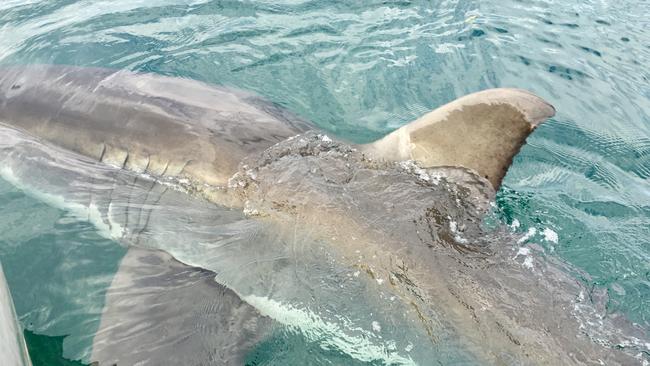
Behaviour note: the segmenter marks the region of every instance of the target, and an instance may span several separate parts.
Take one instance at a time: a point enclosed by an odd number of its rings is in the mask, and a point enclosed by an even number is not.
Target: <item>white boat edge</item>
[[[0,353],[2,360],[2,364],[8,366],[31,366],[31,362],[28,353],[24,337],[22,328],[18,321],[14,307],[12,297],[0,262]]]

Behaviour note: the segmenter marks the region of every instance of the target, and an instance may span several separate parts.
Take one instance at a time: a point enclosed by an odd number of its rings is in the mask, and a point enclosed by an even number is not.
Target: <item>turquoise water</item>
[[[5,182],[0,180],[0,233],[0,255],[18,315],[24,327],[33,333],[48,336],[66,336],[63,340],[64,355],[71,359],[87,358],[93,335],[97,331],[104,303],[104,297],[126,249],[111,241],[100,237],[92,225],[75,220],[65,212],[50,207],[24,194]]]
[[[615,2],[597,1],[345,1],[191,1],[155,0],[153,1],[5,1],[0,4],[0,64],[48,63],[119,68],[192,78],[254,91],[300,115],[333,134],[357,142],[372,140],[459,96],[488,87],[511,86],[529,89],[554,104],[559,114],[535,132],[514,163],[497,198],[496,216],[523,233],[535,228],[532,240],[591,275],[578,279],[608,293],[607,312],[620,312],[650,330],[650,71],[647,66],[650,61],[650,3],[644,0]],[[69,360],[87,357],[89,338],[98,325],[104,294],[125,249],[98,236],[92,226],[69,219],[66,214],[32,200],[3,182],[0,188],[0,254],[23,324],[32,332],[52,336],[68,335],[81,322],[88,335],[73,334],[63,340],[63,353]],[[264,360],[282,360],[282,347],[274,345],[257,353]],[[322,363],[347,363],[336,355],[321,354]],[[300,340],[285,339],[285,345],[300,344]]]

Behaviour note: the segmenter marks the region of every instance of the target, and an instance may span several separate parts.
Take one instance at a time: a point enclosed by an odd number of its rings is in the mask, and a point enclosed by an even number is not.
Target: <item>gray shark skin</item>
[[[350,146],[313,131],[302,121],[256,97],[188,80],[97,69],[37,66],[0,71],[0,172],[3,178],[46,202],[73,212],[79,219],[92,221],[101,233],[129,246],[164,251],[183,264],[211,271],[217,283],[229,289],[242,303],[219,311],[231,315],[244,303],[255,309],[246,312],[249,322],[294,328],[309,341],[346,354],[358,361],[392,364],[599,364],[639,364],[636,354],[644,351],[647,334],[621,317],[603,318],[602,303],[586,301],[581,294],[591,293],[567,274],[571,268],[551,257],[545,258],[533,245],[517,251],[517,237],[502,228],[488,231],[481,222],[509,165],[530,132],[555,111],[549,104],[524,90],[496,89],[469,95],[440,108],[370,145]],[[109,339],[110,317],[125,310],[108,306],[92,352],[95,356],[105,351],[129,353],[129,344]],[[220,333],[219,337],[240,339],[248,328]],[[245,353],[250,344],[239,344],[233,360]],[[175,351],[160,347],[160,355]],[[146,322],[146,313],[134,318]]]
[[[229,209],[192,196],[182,188],[166,180],[160,181],[93,161],[85,157],[42,142],[13,129],[0,128],[0,172],[3,178],[44,202],[70,212],[79,219],[92,222],[102,235],[133,247],[166,251],[183,263],[209,270],[218,283],[224,285],[241,299],[256,308],[259,317],[271,318],[288,327],[301,329],[307,341],[353,354],[351,358],[364,361],[389,359],[399,364],[409,364],[409,357],[389,354],[379,337],[366,330],[349,330],[339,323],[361,322],[367,329],[375,319],[387,318],[381,322],[386,330],[391,322],[402,324],[399,328],[410,333],[409,341],[417,344],[419,339],[426,343],[427,335],[410,331],[401,317],[400,302],[384,310],[382,304],[363,301],[378,297],[375,280],[363,276],[355,277],[356,268],[350,268],[333,260],[335,255],[319,241],[312,238],[311,233],[277,227],[275,223],[244,215],[240,209]],[[103,321],[92,352],[97,357],[115,352],[116,348],[105,335],[120,324]],[[357,296],[358,311],[374,313],[371,319],[337,317],[350,305],[350,297],[341,297],[342,293]],[[147,298],[127,295],[116,301],[107,300],[106,316],[115,319],[115,313],[124,310],[111,310],[111,304],[125,301],[145,307]],[[131,315],[125,313],[124,318],[149,324],[155,315],[145,312]],[[242,338],[236,328],[216,335],[215,343],[226,343],[221,338]],[[177,352],[175,347],[157,348],[157,359],[165,359],[167,354]],[[131,354],[130,346],[119,339],[112,340],[125,347],[120,353]],[[135,343],[145,343],[153,335],[143,332]],[[183,320],[184,308],[179,306],[173,320]],[[247,349],[233,350],[233,360],[246,353]],[[197,290],[185,299],[192,304],[193,296],[205,293]],[[126,274],[118,273],[115,278],[135,276],[132,270]],[[435,349],[421,348],[431,358]],[[145,357],[137,361],[154,365]],[[206,364],[207,358],[190,364]],[[268,333],[269,328],[261,327],[261,333]],[[120,272],[133,266],[120,266]],[[138,292],[137,286],[128,293]],[[106,361],[100,357],[91,361]],[[262,324],[269,324],[264,320],[258,320]],[[109,295],[116,292],[109,288]]]
[[[182,365],[204,364],[241,365],[245,362],[246,352],[262,339],[271,328],[271,319],[260,316],[254,308],[243,302],[230,290],[213,281],[214,274],[208,271],[183,265],[164,252],[131,248],[121,262],[120,268],[108,292],[99,332],[95,335],[92,359],[100,365],[171,364]],[[174,352],[159,352],[161,348],[173,348]]]
[[[308,125],[297,117],[252,94],[237,90],[215,87],[194,81],[107,69],[54,66],[32,66],[26,71],[21,67],[3,69],[0,75],[0,119],[47,140],[57,141],[59,145],[97,160],[133,171],[166,177],[184,176],[198,182],[216,186],[225,185],[243,158],[308,129]]]

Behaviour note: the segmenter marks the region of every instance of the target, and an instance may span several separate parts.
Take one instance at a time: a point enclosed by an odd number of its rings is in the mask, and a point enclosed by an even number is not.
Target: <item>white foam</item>
[[[467,244],[468,240],[462,237],[458,231],[458,226],[456,222],[452,220],[452,221],[449,222],[449,225],[450,229],[454,235],[454,240],[457,242],[461,244]]]
[[[519,244],[523,243],[525,242],[532,238],[537,232],[537,230],[536,229],[531,227],[532,228],[529,228],[526,234],[516,242]]]
[[[450,230],[455,233],[456,231],[457,233],[457,223],[455,221],[451,221],[449,222]]]
[[[111,235],[114,238],[118,238],[122,237],[125,233],[126,229],[121,226],[117,221],[112,220],[113,215],[112,212],[112,206],[113,208],[112,202],[108,205],[107,216],[109,223]],[[90,206],[98,220],[101,220],[101,216],[100,212],[94,203],[91,203]]]
[[[526,257],[523,263],[522,264],[524,267],[534,271],[533,261],[533,257],[531,256],[526,256]]]
[[[559,240],[558,234],[553,230],[549,228],[545,228],[542,233],[546,241],[551,242],[557,244]]]
[[[460,49],[465,48],[464,44],[443,43],[438,45],[434,48],[434,52],[440,54],[453,53],[456,49]]]
[[[420,179],[424,181],[429,182],[435,185],[439,184],[440,176],[435,175],[431,175],[423,169],[418,166],[414,161],[410,160],[405,160],[407,161],[402,161],[398,163],[401,168],[407,171],[416,175]]]
[[[259,210],[253,207],[252,206],[250,202],[250,201],[247,200],[244,205],[243,213],[248,217],[259,216],[260,214]]]
[[[524,267],[534,271],[533,258],[531,255],[531,251],[529,248],[525,247],[520,247],[517,253],[513,259],[517,259],[519,256],[523,256],[524,260],[522,264]]]
[[[526,247],[520,247],[515,257],[515,259],[519,256],[528,256],[530,253],[530,249]]]
[[[376,343],[371,340],[377,336],[369,332],[361,330],[354,330],[363,334],[355,335],[347,334],[340,324],[327,321],[308,309],[302,309],[267,298],[254,295],[242,297],[244,301],[255,307],[262,315],[267,316],[285,325],[297,328],[310,342],[319,342],[321,346],[329,349],[334,348],[362,362],[380,361],[385,364],[406,365],[417,365],[410,357],[403,357],[393,350],[386,346],[387,342]],[[376,330],[374,320],[372,324],[373,330],[377,331],[381,330],[380,323],[375,324],[380,330]]]
[[[380,323],[376,321],[372,321],[371,325],[374,332],[381,332],[381,327]]]
[[[519,228],[521,224],[520,223],[518,219],[514,219],[511,224],[510,227],[512,230],[515,230]]]

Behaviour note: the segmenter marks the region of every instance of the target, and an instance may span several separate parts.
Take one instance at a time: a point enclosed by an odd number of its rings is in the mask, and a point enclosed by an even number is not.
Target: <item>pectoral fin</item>
[[[272,325],[272,320],[262,316],[251,306],[243,301],[232,291],[215,282],[213,272],[184,265],[164,252],[130,248],[123,260],[107,294],[106,303],[99,329],[94,338],[92,358],[96,365],[204,365],[208,364],[231,365],[241,365],[250,349],[266,336]]]
[[[514,157],[518,152],[529,134],[542,122],[555,114],[554,107],[539,97],[527,91],[516,89],[490,89],[462,97],[431,112],[393,132],[380,140],[362,147],[370,156],[391,161],[414,160],[424,167],[443,166],[459,166],[471,169],[490,181],[497,190]]]

